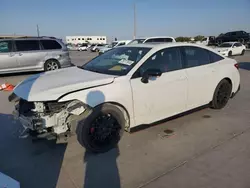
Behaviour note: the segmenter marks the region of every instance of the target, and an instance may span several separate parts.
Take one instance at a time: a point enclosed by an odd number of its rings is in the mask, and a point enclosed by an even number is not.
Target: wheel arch
[[[105,102],[98,105],[94,107],[94,108],[104,105],[109,104],[114,106],[121,110],[124,116],[126,122],[125,129],[126,131],[130,132],[130,121],[131,123],[130,115],[127,109],[121,104],[117,102],[111,101],[107,101],[109,102]]]
[[[219,80],[219,81],[215,86],[211,97],[213,100],[214,93],[217,87],[220,83],[221,81],[226,80],[231,84],[233,90],[233,84],[231,78],[227,77],[225,77]],[[233,91],[232,90],[232,92],[233,92]]]

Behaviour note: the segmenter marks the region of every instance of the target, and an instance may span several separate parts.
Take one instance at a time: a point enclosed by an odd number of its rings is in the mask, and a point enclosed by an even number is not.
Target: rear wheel
[[[96,107],[93,111],[87,118],[80,121],[78,123],[76,132],[79,143],[89,151],[96,153],[102,153],[106,152],[115,147],[118,143],[123,134],[124,130],[125,123],[125,119],[120,109],[113,105],[107,104]]]
[[[244,55],[245,54],[245,50],[242,50],[241,55]]]
[[[44,66],[44,70],[46,71],[50,71],[59,69],[60,67],[60,65],[58,61],[56,60],[50,59],[52,60],[47,60]]]
[[[229,51],[228,55],[229,57],[232,56],[232,51]]]
[[[231,95],[232,90],[232,86],[230,82],[225,79],[223,79],[217,86],[214,93],[213,99],[211,105],[212,108],[217,109],[221,109],[225,107]]]

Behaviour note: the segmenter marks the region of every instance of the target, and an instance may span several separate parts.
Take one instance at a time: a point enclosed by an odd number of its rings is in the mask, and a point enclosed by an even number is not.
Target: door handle
[[[22,56],[24,54],[20,53],[19,52],[19,56]]]

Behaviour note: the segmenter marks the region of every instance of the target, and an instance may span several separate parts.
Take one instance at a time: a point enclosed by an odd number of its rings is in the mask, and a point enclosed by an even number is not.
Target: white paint
[[[29,78],[17,86],[14,91],[17,95],[30,101],[48,101],[55,100],[61,97],[59,102],[74,100],[78,100],[92,107],[99,105],[106,102],[115,102],[125,107],[129,114],[130,120],[130,127],[134,127],[141,124],[151,123],[174,115],[208,103],[212,100],[214,91],[219,82],[225,78],[231,79],[233,84],[232,92],[236,92],[240,83],[239,71],[234,66],[237,62],[232,59],[226,58],[218,62],[193,68],[185,69],[164,73],[159,77],[149,80],[149,83],[145,84],[141,82],[140,78],[131,79],[132,76],[143,63],[156,52],[165,48],[183,46],[194,46],[206,49],[220,55],[215,51],[208,47],[192,44],[172,43],[167,44],[151,45],[147,44],[133,45],[133,47],[148,47],[152,48],[132,69],[127,75],[119,77],[115,76],[96,73],[83,70],[76,67],[49,72],[42,75]]]
[[[105,36],[66,36],[66,43],[77,44],[82,43],[80,44],[88,42],[92,44],[106,44],[107,42],[107,37]]]
[[[236,46],[234,45],[240,42],[227,42],[222,44],[229,44],[232,46],[228,47],[216,47],[215,50],[220,53],[220,54],[224,56],[228,56],[230,51],[232,52],[232,55],[241,55],[242,51],[245,50],[246,50],[246,46],[242,45],[240,46]]]

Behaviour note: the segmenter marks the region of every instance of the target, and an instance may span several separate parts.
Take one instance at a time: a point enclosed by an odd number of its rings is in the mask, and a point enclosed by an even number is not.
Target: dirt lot
[[[164,187],[184,188],[195,187],[199,188],[203,187],[210,188],[220,187],[235,188],[244,188],[250,186],[250,115],[250,51],[243,56],[234,57],[240,63],[241,85],[241,90],[235,98],[230,101],[226,108],[220,111],[204,109],[174,120],[131,134],[125,134],[118,148],[102,155],[94,155],[86,153],[73,136],[67,144],[56,145],[46,142],[32,143],[29,139],[21,140],[17,138],[20,131],[20,124],[13,120],[11,113],[13,107],[7,100],[9,93],[1,92],[0,97],[0,171],[19,181],[24,188],[51,188],[55,187],[64,188],[88,188],[103,187],[111,188]],[[73,63],[80,66],[95,55],[87,52],[72,52],[71,56]],[[6,75],[0,78],[0,83],[8,82],[16,84],[31,74]],[[170,129],[175,133],[169,137],[167,133]]]

